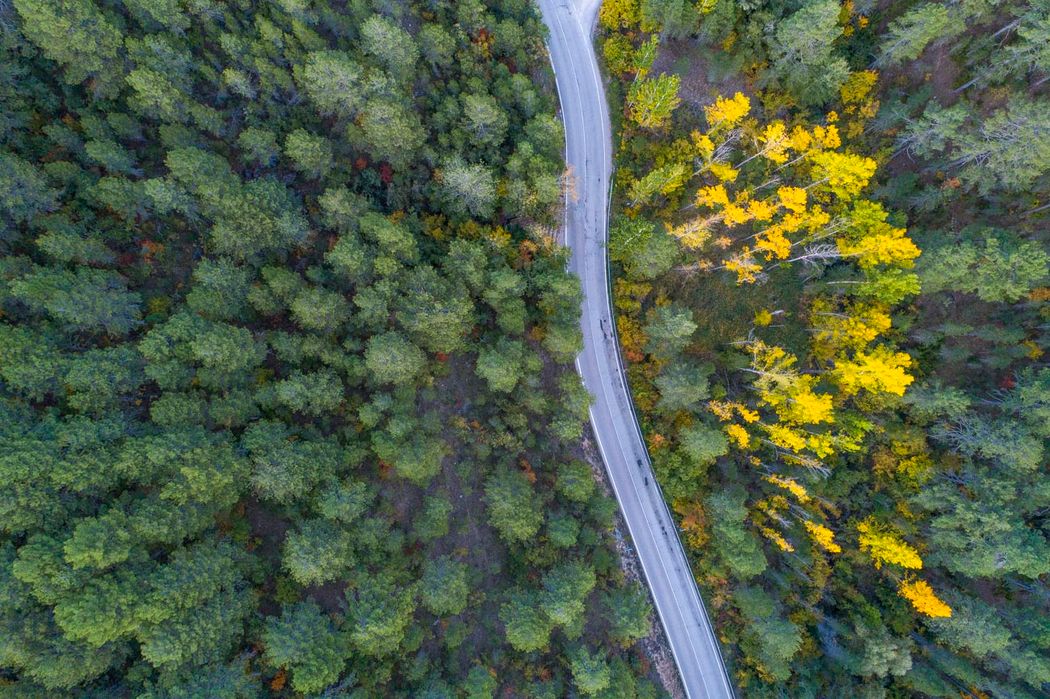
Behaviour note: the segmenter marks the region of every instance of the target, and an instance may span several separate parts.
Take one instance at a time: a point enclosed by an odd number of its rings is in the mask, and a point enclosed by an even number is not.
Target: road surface
[[[612,147],[606,101],[590,37],[600,0],[537,0],[550,35],[548,46],[556,76],[566,135],[566,159],[575,179],[575,197],[566,200],[565,242],[572,250],[570,269],[580,277],[583,286],[582,325],[584,348],[576,363],[585,385],[595,398],[589,413],[593,430],[680,673],[686,693],[692,699],[733,697],[733,692],[713,630],[691,572],[673,520],[655,480],[629,398],[612,321],[605,250]]]

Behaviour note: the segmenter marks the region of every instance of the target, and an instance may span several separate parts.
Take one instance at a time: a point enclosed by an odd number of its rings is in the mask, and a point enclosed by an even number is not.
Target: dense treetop
[[[465,1],[20,0],[0,6],[0,557],[0,697],[161,697],[350,696],[453,697],[656,696],[635,641],[650,632],[645,591],[627,583],[612,546],[613,503],[598,491],[578,449],[588,397],[567,364],[579,349],[579,288],[544,230],[561,195],[562,143],[537,13],[527,0]]]

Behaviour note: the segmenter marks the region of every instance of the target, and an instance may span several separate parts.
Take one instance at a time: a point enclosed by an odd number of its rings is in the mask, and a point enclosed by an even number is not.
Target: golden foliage
[[[644,357],[644,347],[648,339],[645,334],[641,324],[625,315],[620,315],[617,319],[617,332],[625,358],[632,362],[642,361]]]
[[[702,178],[693,201],[698,208],[712,210],[712,216],[704,219],[703,236],[695,225],[681,231],[683,243],[692,249],[712,238],[729,241],[722,267],[736,275],[738,284],[759,282],[767,264],[798,261],[790,259],[794,249],[825,239],[845,225],[845,233],[835,239],[838,254],[855,260],[864,269],[879,265],[910,266],[919,251],[901,229],[889,225],[882,207],[858,198],[875,173],[876,163],[870,158],[838,150],[842,144],[835,113],[828,113],[825,124],[807,127],[775,121],[760,126],[744,119],[750,112],[750,100],[740,92],[731,97],[719,97],[704,109],[709,126],[707,132],[693,131],[688,140],[681,139],[685,149],[676,146],[656,159],[657,167],[637,181],[631,194],[638,201],[643,193],[662,191],[667,169],[676,158],[699,159],[700,165],[693,169]],[[859,99],[869,89],[873,76],[862,70],[848,87],[848,97]],[[762,187],[781,182],[774,196],[762,199],[755,196]],[[809,251],[797,259],[814,259]],[[676,171],[675,190],[682,171]],[[727,232],[720,236],[719,225]],[[833,256],[834,251],[820,253]]]
[[[710,239],[711,235],[709,225],[711,219],[704,217],[696,217],[684,223],[668,229],[668,233],[679,240],[684,247],[695,250],[700,248]]]
[[[735,181],[740,172],[728,164],[717,162],[713,162],[708,165],[707,169],[719,180],[723,182],[731,182]]]
[[[826,183],[830,191],[842,200],[849,200],[857,196],[868,184],[876,169],[876,164],[873,159],[852,154],[827,150],[810,155],[816,182]]]
[[[843,103],[847,105],[854,105],[862,103],[867,100],[878,79],[878,73],[873,70],[864,70],[851,73],[845,82],[840,88],[840,96]]]
[[[727,205],[723,208],[722,217],[723,223],[728,227],[733,227],[748,222],[752,217],[747,208],[739,203],[732,203]]]
[[[794,546],[789,543],[779,532],[767,527],[761,527],[760,532],[768,539],[774,543],[777,547],[786,552],[794,552]]]
[[[816,382],[816,377],[810,376],[800,376],[794,384],[781,393],[769,395],[766,400],[774,406],[780,419],[785,422],[802,425],[811,425],[834,422],[833,405],[832,395],[814,392],[813,387]]]
[[[689,269],[722,269],[734,275],[738,285],[765,281],[774,267],[801,262],[823,264],[841,257],[861,270],[911,267],[920,252],[901,227],[892,225],[884,208],[861,197],[876,171],[875,160],[843,150],[838,114],[828,113],[823,123],[809,126],[781,121],[761,123],[749,117],[751,102],[741,92],[704,107],[708,126],[657,150],[654,172],[676,162],[689,163],[689,179],[695,180],[694,212],[667,228],[688,250],[704,249],[705,257]],[[829,456],[862,449],[865,435],[876,426],[851,410],[850,399],[863,393],[901,395],[914,378],[908,373],[912,358],[889,345],[874,346],[892,327],[890,306],[845,294],[837,298],[819,297],[803,313],[813,335],[809,353],[797,356],[756,339],[748,340],[754,394],[747,404],[712,400],[708,408],[717,415],[734,447],[760,454],[770,446],[780,460],[827,473]],[[843,88],[845,122],[858,117],[862,106],[869,103],[876,74],[861,70]],[[754,314],[754,333],[770,325],[774,314],[764,310]],[[916,472],[923,470],[921,461],[914,462]]]
[[[725,206],[722,213],[722,219],[724,224],[728,227],[733,227],[747,222],[751,219],[751,215],[745,207],[737,203],[732,203]]]
[[[804,526],[814,542],[821,548],[830,553],[840,553],[842,549],[834,540],[834,534],[832,530],[824,525],[807,520],[804,522]]]
[[[748,203],[748,212],[751,218],[757,221],[768,221],[772,219],[778,208],[777,204],[771,202],[766,200],[753,200]]]
[[[761,155],[776,164],[783,164],[788,160],[787,149],[791,146],[791,141],[784,123],[780,121],[774,121],[767,125],[757,139],[762,144]]]
[[[908,354],[896,351],[886,346],[880,346],[869,352],[856,352],[852,359],[841,359],[837,361],[833,376],[845,395],[853,395],[863,390],[873,393],[884,392],[903,397],[905,389],[914,381],[914,377],[907,373],[906,369],[912,365],[912,359]]]
[[[844,106],[844,111],[848,119],[846,126],[846,134],[851,138],[859,138],[863,133],[866,122],[875,116],[880,104],[873,93],[873,89],[878,79],[878,72],[871,70],[864,70],[851,73],[847,80],[840,88],[840,96]],[[858,19],[858,25],[867,19],[862,17]]]
[[[805,211],[807,202],[807,194],[805,189],[799,187],[789,186],[782,186],[777,189],[777,195],[780,201],[781,205],[791,211],[799,214]]]
[[[637,26],[640,20],[640,0],[605,0],[601,5],[599,12],[599,21],[603,27],[611,30],[628,29]]]
[[[783,414],[783,419],[802,424],[814,424],[835,422],[832,410],[832,396],[828,394],[818,394],[807,390],[798,392],[792,395]]]
[[[717,97],[713,104],[704,107],[705,116],[711,129],[719,128],[724,129],[733,127],[750,112],[750,100],[738,91],[732,98]]]
[[[792,451],[797,452],[804,450],[807,444],[806,440],[804,436],[787,425],[779,424],[762,425],[772,443],[778,447]]]
[[[698,131],[693,131],[691,135],[696,154],[706,161],[710,159],[714,154],[715,146],[713,142],[709,136]]]
[[[846,349],[861,350],[889,330],[892,322],[887,308],[881,304],[865,302],[851,302],[838,309],[835,299],[818,298],[813,302],[810,310],[811,324],[815,332],[814,336],[816,355],[824,359],[829,359]]]
[[[872,461],[873,471],[883,477],[895,476],[916,487],[928,481],[932,476],[934,465],[929,453],[925,437],[920,430],[904,434],[900,439],[893,439],[887,447],[883,446],[874,451]]]
[[[744,422],[750,424],[758,421],[760,416],[756,411],[749,410],[741,404],[734,404],[738,414]]]
[[[808,130],[801,126],[797,126],[792,130],[791,139],[791,145],[792,149],[800,153],[807,151],[814,140]]]
[[[858,525],[860,550],[868,552],[877,568],[881,568],[883,562],[909,569],[921,569],[923,564],[918,552],[906,542],[902,538],[897,532],[869,517]]]
[[[918,612],[932,618],[949,618],[952,614],[952,610],[948,605],[938,598],[929,584],[923,580],[905,581],[901,582],[898,588],[899,594],[910,602]]]
[[[726,433],[739,449],[747,449],[750,444],[750,436],[745,428],[736,424],[730,424],[724,428]]]
[[[816,125],[812,131],[812,138],[815,145],[820,148],[832,150],[841,146],[841,140],[837,126],[830,124],[827,126]],[[834,111],[828,115],[828,122],[833,121]]]
[[[878,231],[851,241],[842,237],[836,241],[841,254],[846,257],[855,257],[862,268],[868,269],[878,265],[892,265],[906,268],[911,266],[920,253],[918,247],[908,238],[904,229],[887,226]]]
[[[713,400],[708,402],[708,407],[710,411],[718,417],[720,421],[728,421],[732,419],[733,413],[733,403]]]
[[[763,254],[766,260],[770,260],[777,259],[781,260],[789,257],[792,247],[791,241],[786,236],[783,231],[782,227],[774,226],[763,231],[757,236],[755,244],[755,250]]]
[[[757,275],[762,272],[762,265],[755,261],[751,253],[750,248],[745,247],[738,253],[725,261],[725,268],[729,271],[737,273],[737,284],[750,283],[754,283],[758,279]]]
[[[793,478],[771,474],[764,477],[764,480],[789,492],[801,503],[808,503],[811,499],[805,488]]]
[[[696,194],[695,201],[697,206],[704,206],[714,208],[721,206],[725,206],[729,204],[729,199],[724,185],[720,183],[716,185],[701,187]]]
[[[710,537],[708,533],[706,515],[701,505],[697,502],[680,499],[676,499],[672,504],[674,511],[682,517],[680,526],[686,542],[693,549],[700,550],[706,545]]]
[[[708,408],[714,414],[723,422],[732,420],[735,412],[746,423],[750,424],[759,421],[759,414],[756,412],[747,408],[744,404],[738,402],[720,401],[713,400],[708,402]]]

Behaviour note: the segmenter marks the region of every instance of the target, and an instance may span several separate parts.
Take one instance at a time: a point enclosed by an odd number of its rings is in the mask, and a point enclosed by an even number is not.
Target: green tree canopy
[[[517,470],[501,469],[491,475],[485,485],[485,497],[488,507],[489,521],[505,540],[511,543],[522,542],[533,536],[539,529],[543,521],[543,515],[538,497],[533,491],[531,484],[524,474]]]
[[[841,35],[842,29],[838,21],[840,6],[833,0],[814,0],[805,4],[777,25],[771,46],[772,64],[771,75],[804,105],[819,105],[825,103],[833,97],[849,75],[849,67],[846,61],[834,52],[833,42]]]
[[[420,589],[424,606],[436,615],[455,615],[461,613],[466,607],[469,590],[468,583],[468,566],[446,556],[428,560],[425,566]]]
[[[311,602],[299,602],[282,610],[280,617],[271,617],[266,626],[263,638],[267,661],[276,668],[285,667],[291,671],[291,684],[297,691],[315,693],[336,682],[342,673],[349,655],[346,639],[316,604]]]

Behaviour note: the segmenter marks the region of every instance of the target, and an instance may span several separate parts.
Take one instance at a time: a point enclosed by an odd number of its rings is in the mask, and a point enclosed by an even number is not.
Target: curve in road
[[[590,37],[600,0],[537,0],[549,34],[548,47],[556,78],[566,136],[566,161],[575,178],[575,198],[566,200],[565,241],[572,251],[570,269],[580,277],[583,289],[582,326],[584,347],[575,364],[594,400],[590,409],[591,423],[611,481],[689,698],[733,698],[733,691],[717,640],[697,588],[673,520],[653,474],[631,402],[620,359],[611,310],[606,252],[609,185],[612,168],[611,132],[605,96]]]

